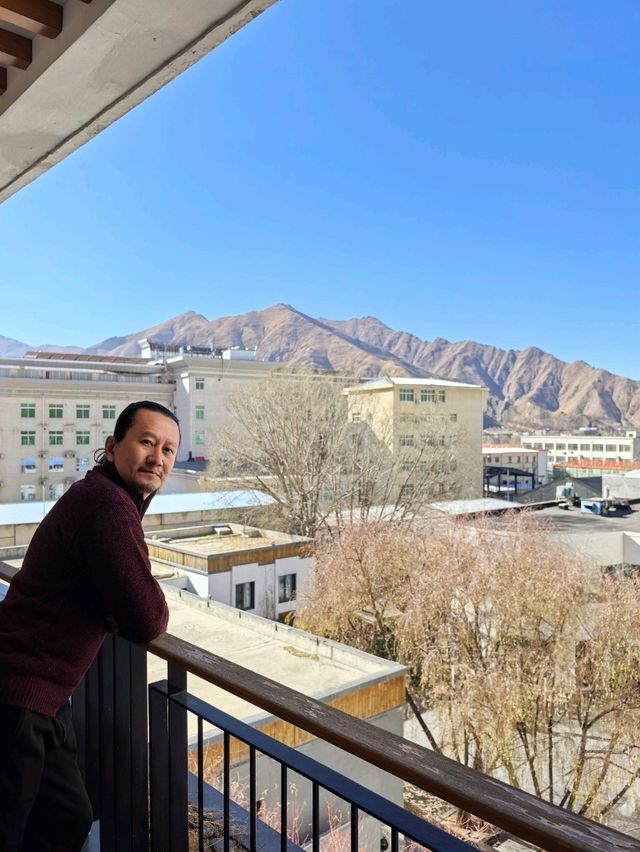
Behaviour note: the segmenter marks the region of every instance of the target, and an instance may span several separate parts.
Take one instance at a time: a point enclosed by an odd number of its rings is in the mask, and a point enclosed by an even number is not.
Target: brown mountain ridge
[[[426,341],[408,333],[393,330],[374,317],[334,320],[310,317],[289,305],[279,304],[263,310],[211,320],[192,311],[123,337],[113,337],[85,350],[94,354],[135,355],[139,353],[138,340],[147,337],[173,344],[194,344],[199,346],[256,348],[256,357],[261,360],[285,363],[290,367],[334,371],[348,375],[373,378],[384,375],[432,377],[482,384],[489,390],[487,418],[489,423],[515,429],[547,428],[567,430],[589,425],[600,426],[604,431],[640,427],[640,382],[593,367],[582,361],[567,363],[535,347],[519,351],[503,349],[470,341],[450,342],[442,338]]]

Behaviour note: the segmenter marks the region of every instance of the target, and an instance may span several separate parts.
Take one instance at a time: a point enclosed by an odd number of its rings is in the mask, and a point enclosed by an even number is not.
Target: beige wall
[[[485,388],[425,383],[419,380],[413,383],[408,379],[399,384],[395,383],[388,386],[367,388],[367,384],[347,390],[349,419],[368,423],[375,434],[394,452],[408,457],[423,453],[425,441],[434,440],[437,444],[442,438],[446,443],[448,457],[455,460],[455,470],[451,471],[447,496],[455,499],[482,497],[483,462],[482,457],[482,432],[486,393]],[[412,390],[414,399],[402,399],[410,394]],[[436,399],[423,400],[423,396],[432,397]],[[444,392],[444,402],[440,397]]]

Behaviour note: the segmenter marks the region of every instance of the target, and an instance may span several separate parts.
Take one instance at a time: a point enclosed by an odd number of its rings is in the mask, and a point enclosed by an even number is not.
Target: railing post
[[[151,848],[183,852],[188,848],[188,792],[187,711],[173,702],[171,696],[186,691],[186,670],[181,666],[169,662],[168,669],[168,681],[151,684],[149,688],[151,811]]]
[[[184,852],[188,845],[188,778],[187,729],[187,710],[169,700],[168,726],[169,740],[169,797],[170,823],[170,839],[172,852]],[[168,665],[168,681],[169,695],[187,691],[187,673],[183,667],[171,662]]]

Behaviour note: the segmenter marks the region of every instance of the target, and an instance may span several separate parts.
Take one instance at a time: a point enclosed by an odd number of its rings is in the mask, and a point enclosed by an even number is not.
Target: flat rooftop
[[[197,646],[318,700],[328,701],[355,690],[403,677],[406,672],[405,667],[332,641],[312,635],[288,626],[168,587],[163,587],[170,609],[169,633]],[[227,713],[245,721],[263,724],[272,717],[259,708],[189,674],[188,681],[189,691]],[[148,676],[149,682],[166,679],[166,662],[151,655],[149,659]]]
[[[245,508],[266,505],[273,502],[272,498],[261,492],[250,490],[235,490],[231,491],[206,491],[189,493],[159,494],[154,498],[145,517],[145,520],[156,515]],[[0,524],[26,524],[39,523],[51,508],[56,504],[54,500],[11,503],[0,503]]]
[[[207,532],[201,531],[203,527],[198,527],[196,533],[188,528],[182,529],[166,530],[146,536],[150,544],[166,544],[190,553],[206,555],[211,555],[258,549],[271,546],[312,543],[310,539],[278,531],[247,527],[232,523],[219,523],[210,525]],[[231,532],[214,532],[212,527],[224,530],[231,530]]]

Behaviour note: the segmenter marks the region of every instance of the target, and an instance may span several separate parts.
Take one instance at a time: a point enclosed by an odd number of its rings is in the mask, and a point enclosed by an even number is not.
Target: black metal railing
[[[187,672],[203,679],[352,756],[440,798],[462,811],[550,852],[638,852],[640,845],[635,839],[543,801],[427,749],[241,667],[166,633],[144,648],[110,636],[73,700],[81,764],[100,828],[100,852],[170,852],[189,848],[285,850],[322,848],[323,819],[320,806],[330,794],[345,804],[344,827],[346,842],[339,848],[368,849],[362,836],[363,816],[383,824],[379,837],[390,849],[411,848],[410,843],[432,850],[459,850],[472,848],[344,776],[210,706],[187,691]],[[310,821],[293,837],[286,836],[291,807],[289,779],[291,775],[310,783]],[[259,806],[258,784],[261,762],[275,762],[279,787],[278,820],[266,820]],[[220,772],[206,773],[204,724],[216,726],[217,734],[207,733],[206,742],[222,741]],[[147,687],[147,656],[149,652],[167,661],[167,679]],[[232,776],[241,764],[248,793],[240,803],[232,790]],[[191,713],[196,722],[197,734],[189,739],[187,719]],[[206,824],[214,825],[219,837],[208,841]],[[232,757],[234,742],[242,744],[243,758]],[[11,579],[0,565],[0,578]]]
[[[101,852],[135,852],[142,849],[163,850],[186,850],[190,821],[192,848],[205,848],[204,821],[219,823],[221,848],[259,849],[297,849],[299,844],[284,831],[290,802],[284,802],[283,771],[310,780],[311,822],[297,837],[308,849],[321,849],[320,799],[327,791],[346,804],[350,844],[340,848],[369,849],[358,836],[362,813],[383,823],[390,848],[421,848],[447,850],[473,848],[327,768],[215,709],[186,690],[187,672],[203,679],[373,766],[417,787],[486,822],[550,852],[638,852],[640,845],[635,839],[560,808],[248,670],[166,633],[145,649],[110,636],[74,701],[88,787],[100,821]],[[259,816],[256,801],[254,762],[259,754],[280,764],[280,822],[274,830]],[[220,790],[203,774],[202,724],[215,725],[223,741]],[[239,740],[247,752],[242,761],[249,791],[240,806],[230,793],[230,775],[234,766],[229,751],[231,740]],[[167,679],[149,687],[149,737],[147,746],[146,651],[168,661]],[[188,738],[187,714],[197,718],[198,735]]]

